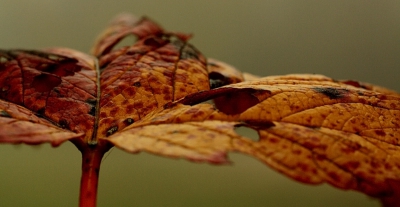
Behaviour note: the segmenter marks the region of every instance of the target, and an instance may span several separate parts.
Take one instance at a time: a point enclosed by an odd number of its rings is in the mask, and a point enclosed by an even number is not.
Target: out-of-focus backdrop
[[[129,12],[139,15],[147,15],[169,30],[194,33],[192,43],[207,56],[226,61],[241,70],[263,76],[293,73],[316,73],[328,75],[336,79],[353,79],[374,83],[400,91],[399,79],[400,63],[400,1],[341,0],[337,1],[287,0],[217,1],[213,0],[193,1],[174,0],[170,1],[147,1],[47,0],[1,0],[0,5],[0,48],[7,49],[15,48],[36,49],[57,46],[67,47],[88,52],[94,39],[112,17],[121,12]],[[282,207],[305,206],[349,206],[379,206],[378,202],[356,192],[337,190],[327,185],[313,186],[300,184],[273,171],[255,159],[237,154],[230,154],[234,164],[226,166],[215,166],[207,164],[194,164],[184,160],[173,160],[143,153],[135,155],[128,154],[118,149],[113,149],[103,162],[100,177],[98,206],[266,206]],[[80,154],[70,142],[54,149],[46,145],[36,147],[0,145],[0,206],[77,206],[80,177]]]

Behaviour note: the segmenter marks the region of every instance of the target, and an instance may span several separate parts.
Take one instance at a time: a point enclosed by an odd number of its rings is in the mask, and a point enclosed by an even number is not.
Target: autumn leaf
[[[238,71],[231,65],[211,58],[207,59],[189,42],[190,35],[166,31],[147,18],[138,18],[125,14],[116,18],[99,37],[92,49],[92,56],[64,48],[53,48],[40,51],[18,50],[0,50],[0,142],[36,144],[48,142],[55,146],[70,139],[83,154],[80,206],[94,206],[97,187],[97,179],[101,158],[107,150],[114,146],[131,153],[147,152],[174,158],[184,158],[192,161],[219,164],[229,163],[228,152],[240,152],[255,157],[270,167],[295,180],[309,184],[328,183],[338,188],[355,190],[380,199],[385,206],[399,206],[400,184],[400,155],[399,151],[400,125],[400,96],[397,92],[370,84],[356,81],[338,81],[321,75],[299,74],[280,76],[259,77]],[[255,141],[242,136],[235,131],[239,127],[250,128],[258,132],[259,139]],[[113,48],[129,34],[138,37],[135,43],[119,48]]]
[[[94,120],[93,111],[93,102],[96,102],[96,85],[95,80],[96,72],[94,69],[94,60],[88,56],[78,52],[67,49],[53,49],[51,54],[46,52],[17,50],[9,51],[0,50],[0,99],[1,125],[0,142],[17,143],[21,142],[38,144],[45,141],[50,142],[55,146],[66,140],[84,135],[89,137],[92,132]]]

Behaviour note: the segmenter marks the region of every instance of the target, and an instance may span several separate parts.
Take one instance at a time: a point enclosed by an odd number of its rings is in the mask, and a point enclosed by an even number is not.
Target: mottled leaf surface
[[[17,143],[22,142],[39,144],[44,141],[48,141],[55,145],[68,139],[76,137],[83,134],[86,137],[90,137],[93,131],[93,124],[95,119],[94,114],[91,113],[93,106],[89,100],[96,100],[96,72],[94,69],[94,60],[88,56],[78,52],[67,49],[59,48],[57,49],[48,49],[51,53],[35,51],[14,50],[10,51],[0,50],[0,94],[1,102],[0,106],[2,123],[1,124],[0,141],[5,142]],[[40,136],[47,132],[48,136]]]
[[[395,206],[400,192],[400,139],[400,96],[397,92],[370,84],[353,81],[339,81],[320,75],[295,75],[260,77],[240,72],[228,64],[204,56],[188,42],[190,35],[166,31],[147,18],[136,18],[125,14],[116,18],[98,38],[93,48],[91,56],[67,48],[53,48],[39,51],[21,50],[0,50],[0,142],[37,144],[48,142],[56,146],[69,139],[79,148],[112,145],[132,153],[144,151],[164,156],[218,164],[229,163],[228,152],[240,152],[255,157],[269,166],[293,179],[310,184],[328,183],[342,189],[352,189],[380,198],[386,206]],[[242,136],[235,131],[240,127],[248,127],[258,132],[259,140],[253,140]],[[136,43],[117,48],[118,43],[130,34],[137,37]]]
[[[210,89],[209,84],[206,60],[200,52],[191,45],[187,43],[185,38],[180,35],[165,33],[161,33],[162,29],[145,18],[135,23],[131,23],[124,18],[120,21],[116,21],[111,24],[111,30],[122,30],[112,37],[107,36],[100,40],[94,48],[101,48],[105,41],[107,44],[113,45],[121,38],[120,35],[127,35],[129,33],[137,35],[139,39],[136,44],[108,53],[100,58],[100,65],[101,73],[100,82],[101,86],[99,122],[99,137],[106,137],[140,119],[152,111],[168,103],[182,98],[190,94]],[[108,43],[111,38],[113,43]]]
[[[206,92],[190,95],[176,103],[154,112],[135,124],[109,138],[112,143],[121,148],[133,153],[145,151],[172,157],[182,157],[196,161],[205,161],[213,163],[222,163],[229,162],[226,153],[232,151],[241,152],[256,157],[271,167],[298,181],[313,184],[326,182],[343,189],[354,189],[376,197],[393,195],[396,183],[400,178],[399,131],[400,123],[400,96],[393,93],[385,94],[354,86],[346,81],[340,82],[320,75],[289,75],[263,78],[256,80],[229,85]],[[258,132],[259,140],[255,141],[241,136],[234,131],[238,127],[250,127]],[[202,103],[209,99],[217,100],[216,104]]]

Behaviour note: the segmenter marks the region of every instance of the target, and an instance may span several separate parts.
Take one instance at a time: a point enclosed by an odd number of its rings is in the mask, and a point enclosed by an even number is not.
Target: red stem
[[[84,148],[86,149],[81,150],[82,154],[82,171],[80,191],[79,204],[80,207],[95,207],[96,205],[99,174],[101,161],[103,156],[108,149],[98,146],[100,145],[90,146],[89,145]]]

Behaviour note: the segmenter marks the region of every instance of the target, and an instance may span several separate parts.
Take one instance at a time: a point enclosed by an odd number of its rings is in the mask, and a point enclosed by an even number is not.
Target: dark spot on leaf
[[[279,142],[280,140],[276,138],[272,137],[273,138],[267,138],[268,142],[275,144]]]
[[[138,82],[133,83],[133,86],[138,87],[142,86],[141,85],[141,84],[138,80]]]
[[[163,105],[164,110],[165,109],[168,109],[173,107],[177,105],[175,104],[177,103],[169,102]]]
[[[148,46],[150,46],[158,48],[164,45],[165,43],[166,45],[166,41],[162,39],[153,37],[152,37],[145,39],[143,43]]]
[[[267,90],[258,90],[250,88],[239,89],[235,88],[217,88],[217,89],[206,91],[201,91],[197,93],[191,94],[180,100],[177,102],[186,105],[194,105],[202,102],[206,102],[213,99],[215,104],[215,108],[220,110],[220,111],[232,114],[240,113],[255,105],[271,95],[271,92]],[[163,108],[173,107],[175,104],[166,104]],[[262,100],[259,100],[258,97],[262,97]],[[239,109],[241,110],[235,110],[235,108]]]
[[[208,74],[210,75],[209,76],[210,88],[212,89],[220,87],[226,85],[230,84],[229,79],[228,79],[221,74],[216,72],[212,72]]]
[[[66,129],[68,126],[68,121],[64,119],[61,119],[58,124],[59,124],[60,127],[64,129]]]
[[[135,111],[135,107],[134,104],[130,104],[126,105],[126,106],[125,110],[126,114],[130,114],[134,112]]]
[[[321,93],[327,96],[331,99],[338,99],[344,97],[348,90],[344,89],[331,88],[331,87],[324,88],[316,87],[317,88],[313,88],[313,90],[319,93]]]
[[[117,113],[119,109],[120,108],[115,107],[111,109],[109,113],[110,113],[111,116],[115,116]]]
[[[54,75],[63,77],[64,76],[71,76],[75,74],[75,72],[77,72],[81,70],[81,67],[77,65],[77,63],[78,61],[74,59],[66,59],[64,60],[63,60],[57,64],[50,65],[43,71],[45,71]]]
[[[370,163],[373,169],[374,168],[381,168],[381,163],[375,161],[371,161],[371,163]]]
[[[139,102],[132,106],[133,110],[136,106],[136,108],[141,109],[144,107],[143,102]],[[147,106],[151,109],[153,107],[150,105]]]
[[[350,140],[342,140],[343,145],[344,144],[341,148],[342,149],[340,149],[342,153],[348,154],[353,153],[356,151],[360,150],[360,149],[362,146],[358,143],[354,142]]]
[[[301,171],[306,172],[309,170],[309,165],[305,163],[299,163],[298,162],[297,167],[301,169]],[[297,151],[295,152],[298,152],[300,155],[301,151],[299,150]]]
[[[129,87],[125,89],[124,89],[123,93],[127,94],[128,96],[132,97],[136,94],[136,90],[134,88],[130,87]],[[140,84],[140,82],[138,83]],[[138,86],[140,87],[140,85]]]
[[[360,162],[356,161],[350,161],[346,163],[345,164],[344,166],[348,169],[354,170],[355,169],[359,167],[360,166]]]
[[[36,115],[40,117],[44,117],[43,116],[45,112],[45,108],[44,107],[36,111],[37,114]]]
[[[314,157],[315,160],[320,161],[325,161],[327,159],[326,155],[322,154],[315,154]]]
[[[90,111],[89,112],[90,115],[95,116],[96,111],[96,107],[94,106],[92,106]]]
[[[113,134],[118,131],[118,126],[115,126],[111,127],[111,128],[107,130],[106,135],[107,136],[109,136]]]
[[[387,163],[385,163],[384,166],[385,169],[388,170],[392,170],[393,166],[391,164]]]
[[[130,124],[134,123],[134,119],[130,118],[128,118],[124,120],[124,123],[127,125],[132,125]]]
[[[52,92],[56,93],[58,95],[56,96],[60,95],[60,90],[58,88],[54,88]]]
[[[340,176],[335,172],[329,172],[327,173],[329,177],[331,177],[334,181],[339,182],[340,182]]]
[[[260,102],[258,98],[253,94],[257,91],[253,89],[239,89],[241,90],[236,90],[230,91],[214,99],[215,105],[217,109],[226,114],[230,115],[239,114],[245,111],[249,108],[259,103]]]
[[[0,113],[0,117],[12,118],[12,117],[7,111],[3,110],[1,110]]]
[[[107,117],[107,113],[103,112],[100,113],[100,117],[104,118],[102,117]]]
[[[86,102],[87,103],[93,106],[95,106],[97,103],[97,99],[87,99]]]
[[[386,135],[385,131],[381,130],[377,130],[375,131],[376,135],[381,136],[386,136]]]
[[[39,92],[48,92],[52,90],[52,89],[60,84],[61,84],[61,78],[58,76],[53,75],[45,73],[42,73],[42,74],[35,76],[31,84],[32,87]]]

